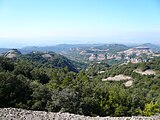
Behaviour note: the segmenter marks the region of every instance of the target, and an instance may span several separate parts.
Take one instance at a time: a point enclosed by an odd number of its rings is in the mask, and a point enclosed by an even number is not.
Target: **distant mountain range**
[[[29,60],[41,63],[45,63],[48,62],[51,66],[56,67],[63,67],[67,66],[70,70],[75,71],[82,68],[83,64],[87,64],[93,62],[105,62],[109,64],[113,64],[129,62],[136,63],[147,61],[148,61],[152,58],[159,56],[160,56],[160,48],[159,46],[148,43],[144,44],[130,47],[122,44],[62,44],[54,46],[47,46],[41,47],[35,46],[25,47],[21,49],[16,49],[0,48],[0,56],[3,56],[8,58],[15,59],[21,57],[25,59],[29,59]]]
[[[63,51],[67,51],[73,48],[93,47],[98,48],[108,48],[113,51],[121,50],[125,49],[123,50],[127,49],[131,48],[131,47],[121,44],[58,44],[60,45],[52,46],[41,46],[43,47],[37,46],[32,46],[26,47],[19,49],[18,50],[23,54],[29,53],[33,51],[37,51],[44,52],[55,51],[53,52],[59,53]],[[145,44],[134,46],[137,47],[146,47],[150,49],[154,52],[160,52],[160,46],[155,45],[150,43],[145,43]],[[7,50],[11,50],[8,48],[0,48],[0,53],[3,53],[9,51]]]
[[[10,50],[9,48],[0,48],[0,53],[4,53]]]
[[[160,46],[155,45],[150,43],[146,43],[144,44],[136,46],[139,47],[145,47],[151,49],[152,51],[158,53],[156,52],[160,52]]]
[[[73,48],[82,47],[86,47],[97,46],[100,44],[58,44],[60,45],[52,46],[43,46],[41,47],[37,46],[33,46],[25,47],[19,50],[23,53],[26,53],[34,51],[38,51],[45,52],[53,51],[59,53],[63,51],[66,51]]]

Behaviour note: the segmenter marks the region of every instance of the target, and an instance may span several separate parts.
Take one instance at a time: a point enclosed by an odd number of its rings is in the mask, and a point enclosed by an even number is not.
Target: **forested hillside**
[[[57,54],[53,52],[44,53],[42,52],[32,52],[34,53],[30,53],[25,55],[20,56],[19,59],[22,60],[20,59],[31,61],[35,64],[38,65],[42,65],[46,67],[61,68],[67,67],[70,70],[76,72],[78,72],[77,68],[73,65],[76,63],[59,54]]]
[[[87,71],[78,71],[72,63],[65,60],[59,60],[64,62],[59,65],[55,56],[52,60],[48,60],[55,54],[50,53],[51,56],[47,55],[43,56],[40,52],[35,55],[34,53],[19,57],[18,59],[8,59],[4,57],[0,57],[0,107],[12,107],[28,109],[35,110],[41,110],[57,112],[67,112],[92,116],[137,116],[135,115],[151,116],[160,113],[160,64],[160,58],[156,58],[149,62],[135,64],[129,63],[125,65],[118,65],[110,66],[106,64],[100,64],[100,68],[94,67],[94,64],[89,67]],[[113,77],[121,74],[132,77],[133,84],[129,87],[124,86],[124,81],[103,81],[101,80],[109,77]],[[147,75],[143,75],[134,71],[140,68],[142,71],[151,70],[155,71],[156,74]],[[69,62],[71,65],[67,66]],[[69,66],[73,66],[70,69]]]

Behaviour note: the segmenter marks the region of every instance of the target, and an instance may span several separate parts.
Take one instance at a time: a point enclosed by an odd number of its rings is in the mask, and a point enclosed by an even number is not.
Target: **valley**
[[[48,54],[47,53],[50,52],[55,52],[64,56],[71,60],[84,63],[97,62],[105,62],[111,65],[117,63],[125,64],[129,62],[135,63],[146,62],[151,60],[152,58],[160,56],[160,47],[149,43],[144,44],[135,46],[133,46],[133,47],[121,44],[62,44],[54,46],[38,47],[25,47],[21,49],[17,49],[23,54],[27,54],[33,52],[39,52],[46,53],[47,57],[51,56]],[[4,55],[2,53],[9,51],[9,49],[0,49],[0,56]],[[11,55],[10,55],[11,57],[13,56]]]
[[[160,120],[160,13],[160,0],[0,0],[0,120]]]
[[[124,45],[118,44],[110,44],[108,45],[103,45],[95,47],[91,47],[87,48],[86,47],[70,49],[69,51],[64,53],[62,52],[61,54],[73,60],[76,60],[86,62],[91,61],[89,62],[102,61],[107,62],[111,64],[116,63],[128,63],[126,62],[138,63],[148,61],[156,56],[160,56],[160,53],[159,53],[153,49],[152,50],[151,44],[147,44],[145,47],[144,45],[141,45],[137,47],[128,47]],[[156,49],[160,48],[160,47],[157,46]],[[150,45],[150,47],[147,46],[148,45]]]
[[[0,61],[0,107],[4,108],[9,107],[23,108],[24,109],[52,112],[66,112],[88,116],[96,117],[97,116],[110,116],[114,117],[127,116],[148,116],[159,115],[160,111],[160,87],[160,58],[158,52],[153,52],[151,48],[134,47],[127,47],[123,45],[116,44],[112,45],[93,46],[75,47],[75,44],[73,48],[67,47],[65,54],[63,50],[58,52],[48,51],[40,51],[34,50],[23,54],[22,49],[11,49],[5,52],[1,52]],[[134,63],[132,59],[142,60]]]

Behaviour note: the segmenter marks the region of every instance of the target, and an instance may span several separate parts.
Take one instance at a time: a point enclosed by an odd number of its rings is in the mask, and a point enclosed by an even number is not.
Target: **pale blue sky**
[[[117,43],[121,43],[125,42],[129,43],[140,42],[140,43],[151,42],[156,44],[160,44],[160,0],[0,0],[0,47],[19,47],[29,45],[53,45],[59,43]]]

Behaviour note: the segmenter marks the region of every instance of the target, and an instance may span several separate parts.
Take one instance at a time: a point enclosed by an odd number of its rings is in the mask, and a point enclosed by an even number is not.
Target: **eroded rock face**
[[[142,75],[156,75],[156,72],[153,70],[152,69],[143,71],[141,69],[137,69],[133,71]]]
[[[132,80],[132,77],[121,74],[115,76],[113,77],[109,77],[105,79],[102,79],[102,81],[125,81]]]
[[[133,85],[133,80],[130,80],[124,83],[125,87],[129,87]]]
[[[10,50],[3,55],[7,58],[11,58],[10,59],[16,58],[16,56],[21,54],[21,52],[16,49],[12,49]]]
[[[51,112],[37,111],[26,110],[14,108],[0,108],[0,120],[160,120],[160,116],[146,117],[135,116],[131,117],[90,117],[81,115],[77,115],[68,113],[55,113]]]
[[[52,59],[54,57],[52,55],[48,54],[43,54],[42,57],[46,59]]]

